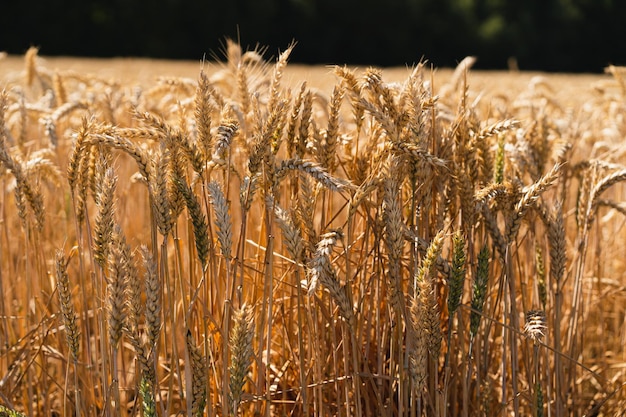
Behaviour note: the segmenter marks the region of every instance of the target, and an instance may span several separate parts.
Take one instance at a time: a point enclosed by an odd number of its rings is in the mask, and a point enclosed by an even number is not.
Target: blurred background
[[[145,57],[195,60],[221,58],[226,38],[238,40],[244,48],[265,47],[265,58],[273,57],[295,40],[297,44],[291,59],[291,63],[393,66],[413,65],[424,59],[438,67],[453,67],[469,54],[479,58],[474,68],[536,70],[555,72],[602,72],[605,65],[626,65],[626,1],[617,0],[251,0],[47,0],[43,1],[4,1],[0,18],[0,51],[21,55],[31,46],[38,46],[42,55],[106,57]]]

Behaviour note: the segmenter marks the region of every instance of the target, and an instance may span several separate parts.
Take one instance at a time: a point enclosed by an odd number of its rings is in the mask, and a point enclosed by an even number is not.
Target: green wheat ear
[[[153,388],[151,383],[147,378],[142,378],[139,386],[140,394],[142,399],[142,403],[143,413],[144,417],[157,417],[156,406],[154,397]]]
[[[473,295],[471,305],[472,309],[470,319],[470,334],[473,339],[478,331],[487,290],[489,265],[490,252],[486,243],[482,248],[478,256],[478,261],[475,280],[473,288]]]
[[[453,254],[452,265],[449,281],[449,286],[448,305],[449,315],[452,317],[460,304],[466,272],[465,266],[466,258],[464,246],[465,246],[465,242],[460,232],[457,232],[453,237]]]
[[[26,417],[25,415],[9,408],[0,405],[0,417]]]
[[[541,383],[537,382],[536,385],[536,399],[535,397],[536,405],[536,416],[539,417],[543,417],[544,415],[543,409],[544,401],[543,392],[542,388]]]
[[[505,160],[504,156],[505,142],[504,135],[500,134],[498,138],[498,144],[495,161],[494,174],[494,183],[498,184],[502,184],[504,177],[504,172]]]
[[[198,257],[202,265],[203,270],[206,270],[208,259],[210,244],[208,233],[207,231],[208,227],[207,220],[203,212],[198,198],[183,178],[178,177],[174,179],[176,187],[182,195],[189,212],[192,222],[195,243]]]

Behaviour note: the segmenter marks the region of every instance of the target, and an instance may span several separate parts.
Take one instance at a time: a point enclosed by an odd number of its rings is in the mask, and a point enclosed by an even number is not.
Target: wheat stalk
[[[537,272],[537,285],[539,300],[545,311],[548,299],[548,291],[547,287],[544,261],[543,252],[540,247],[536,246],[535,256]]]

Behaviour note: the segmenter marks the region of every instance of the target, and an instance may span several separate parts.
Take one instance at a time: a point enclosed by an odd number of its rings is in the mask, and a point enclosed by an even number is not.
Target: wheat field
[[[626,411],[626,339],[625,188],[626,83],[622,68],[609,66],[605,75],[559,75],[473,71],[474,58],[465,58],[456,69],[436,69],[427,63],[396,69],[297,66],[289,63],[290,46],[273,58],[228,41],[222,62],[182,62],[126,59],[98,60],[41,57],[33,47],[23,57],[0,56],[0,415],[65,416],[614,416]]]

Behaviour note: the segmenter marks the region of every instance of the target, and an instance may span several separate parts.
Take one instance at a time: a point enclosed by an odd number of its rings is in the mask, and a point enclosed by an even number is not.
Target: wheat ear
[[[217,130],[217,136],[215,142],[215,149],[212,156],[212,161],[219,163],[225,163],[224,158],[226,152],[231,145],[233,139],[239,129],[239,125],[236,121],[229,119],[223,120]]]
[[[342,191],[348,189],[354,189],[353,184],[347,180],[332,176],[322,167],[314,162],[297,159],[292,159],[281,162],[276,172],[276,180],[279,181],[285,176],[287,171],[292,170],[303,172],[307,174],[325,187],[332,191]]]
[[[150,178],[152,164],[150,156],[147,151],[125,138],[115,134],[107,133],[96,133],[91,135],[83,142],[83,146],[88,144],[93,145],[102,144],[125,152],[135,160],[138,166],[139,171],[146,181]]]
[[[274,111],[279,104],[280,90],[280,83],[282,78],[283,72],[287,64],[289,57],[295,46],[295,43],[293,43],[288,46],[286,50],[280,54],[274,68],[270,89],[270,95],[267,106],[270,111]]]
[[[210,242],[208,234],[208,226],[206,217],[196,196],[183,178],[176,178],[175,181],[177,188],[183,196],[191,219],[193,228],[197,255],[202,265],[202,269],[206,271],[210,246]]]
[[[335,86],[332,93],[331,97],[327,129],[325,133],[325,141],[320,160],[322,166],[331,174],[335,171],[338,162],[337,159],[337,145],[339,133],[340,117],[340,109],[344,94],[343,88],[340,86]]]
[[[56,273],[58,297],[65,327],[66,339],[74,363],[78,362],[79,346],[79,331],[77,323],[77,317],[72,299],[69,276],[67,270],[69,259],[66,258],[62,251],[58,250],[56,254]]]
[[[26,415],[16,411],[10,408],[0,405],[0,416],[3,417],[26,417]]]
[[[248,170],[251,177],[260,172],[263,163],[268,161],[271,154],[272,146],[273,141],[279,136],[282,130],[284,121],[284,109],[286,105],[285,101],[281,100],[270,113],[265,123],[260,128],[258,135],[256,135],[254,145],[248,161]]]
[[[67,180],[73,192],[74,190],[79,178],[80,170],[80,166],[82,158],[82,154],[81,150],[84,149],[83,143],[90,133],[90,132],[94,127],[95,123],[93,119],[89,118],[83,118],[80,126],[74,136],[75,137],[69,159],[67,171]]]
[[[286,129],[287,151],[287,155],[290,159],[295,156],[294,153],[296,145],[298,139],[297,130],[299,117],[301,113],[301,109],[306,91],[306,80],[301,85],[299,92],[292,106]],[[299,154],[298,157],[303,157],[303,154]]]
[[[114,173],[113,169],[102,166],[105,171],[103,176],[102,174],[103,181],[99,183],[98,191],[96,195],[96,199],[98,210],[95,220],[93,243],[94,255],[94,260],[105,270],[108,257],[110,245],[113,233],[115,210],[115,191],[117,183],[117,178]]]
[[[232,257],[232,224],[231,217],[229,213],[229,207],[223,192],[220,186],[217,182],[213,181],[208,184],[208,189],[211,199],[211,203],[214,209],[215,215],[215,223],[217,227],[217,236],[222,254],[226,260],[230,260]]]
[[[591,224],[594,220],[599,200],[599,196],[607,189],[616,183],[626,180],[626,169],[620,170],[610,174],[600,180],[592,189],[589,196],[589,203],[587,211],[587,223]]]
[[[505,235],[509,243],[514,240],[521,225],[521,222],[525,215],[528,209],[532,207],[544,191],[556,182],[560,174],[561,164],[555,164],[552,169],[535,183],[527,188],[521,199],[517,203],[513,214],[507,225],[507,231]],[[626,170],[624,176],[626,179]]]
[[[537,285],[539,300],[544,310],[545,310],[547,303],[547,291],[546,274],[544,260],[543,252],[541,248],[537,245],[535,252],[535,256],[537,275]]]
[[[189,360],[188,366],[191,368],[191,398],[188,397],[188,402],[190,399],[191,406],[189,411],[191,416],[196,417],[200,417],[204,415],[204,410],[206,403],[206,380],[207,376],[206,367],[206,359],[199,348],[196,345],[190,330],[188,328],[186,336],[186,343]]]
[[[450,317],[450,320],[460,305],[466,273],[465,265],[466,261],[465,248],[465,241],[461,233],[458,230],[453,237],[453,253],[451,267],[451,273],[448,279],[449,290],[448,297],[448,309]]]
[[[146,322],[146,332],[149,344],[153,347],[156,345],[161,329],[161,310],[162,306],[161,295],[162,290],[157,271],[157,266],[151,251],[147,247],[142,245],[140,248],[145,268],[144,282],[146,294],[146,306],[145,310]]]
[[[25,55],[25,82],[28,87],[31,87],[34,81],[37,76],[37,68],[36,64],[38,52],[39,51],[37,47],[31,46],[27,51]]]
[[[384,181],[383,214],[383,219],[385,227],[384,238],[386,248],[388,256],[388,297],[391,304],[397,312],[405,316],[406,307],[404,297],[404,292],[402,286],[402,267],[401,260],[403,255],[404,241],[404,231],[405,225],[402,218],[402,208],[400,182],[398,178],[399,173],[392,169],[389,177]],[[397,164],[392,163],[392,166]]]
[[[283,240],[287,249],[293,258],[296,264],[302,263],[303,257],[304,243],[300,229],[295,224],[291,216],[287,211],[283,209],[277,204],[275,204],[274,208],[278,225],[282,232],[283,236]]]
[[[212,152],[212,147],[213,145],[211,131],[211,122],[212,124],[211,114],[213,109],[210,100],[210,91],[211,87],[207,76],[205,72],[201,70],[195,95],[195,107],[194,112],[197,141],[205,159],[209,158]]]
[[[163,147],[162,152],[156,153],[154,162],[155,170],[155,174],[149,179],[148,184],[154,216],[158,231],[164,236],[168,235],[173,227],[174,223],[172,208],[168,186],[170,155],[169,151]]]
[[[252,344],[254,333],[253,334],[254,325],[252,321],[251,309],[244,305],[239,310],[235,311],[233,319],[234,323],[230,334],[229,343],[231,358],[231,363],[229,367],[230,380],[229,385],[230,396],[229,400],[231,413],[237,417],[240,402],[249,369],[252,363],[253,348]]]
[[[439,231],[433,239],[426,254],[421,263],[420,267],[417,272],[415,287],[415,296],[419,297],[421,305],[426,308],[425,314],[428,351],[433,358],[437,358],[440,351],[441,341],[442,337],[439,316],[439,311],[435,294],[434,277],[436,271],[435,264],[436,260],[441,253],[444,237],[444,231]]]
[[[8,131],[5,124],[5,115],[7,108],[7,93],[3,90],[0,94],[0,163],[10,170],[15,178],[16,182],[15,194],[18,210],[18,214],[22,221],[22,225],[27,228],[27,216],[26,203],[27,201],[35,217],[37,230],[43,230],[45,215],[43,197],[37,188],[33,186],[32,181],[27,176],[21,163],[10,155],[6,139]]]
[[[482,315],[483,308],[487,293],[487,288],[489,276],[489,263],[490,253],[487,245],[485,244],[479,253],[478,260],[473,288],[473,292],[471,304],[470,325],[470,335],[473,340],[478,331]]]
[[[304,158],[307,152],[307,146],[310,139],[311,131],[313,104],[313,95],[308,89],[304,94],[302,101],[302,108],[300,112],[300,122],[297,139],[295,143],[295,157]]]
[[[126,298],[130,259],[130,249],[127,244],[120,226],[115,224],[108,259],[108,266],[109,274],[107,278],[107,320],[109,332],[109,340],[110,346],[114,349],[118,349],[123,329],[127,319]]]
[[[142,377],[147,379],[152,385],[156,381],[153,364],[145,346],[144,339],[140,331],[140,319],[143,315],[144,311],[142,300],[142,281],[139,276],[136,266],[132,261],[130,252],[126,252],[124,256],[127,261],[126,269],[127,273],[126,305],[127,317],[125,328],[126,333],[134,349],[139,363],[141,367]],[[124,250],[129,250],[128,245]]]
[[[546,323],[546,316],[544,310],[531,310],[526,313],[526,322],[524,328],[524,330],[527,335],[533,342],[534,378],[534,389],[535,411],[535,416],[543,416],[543,391],[540,379],[539,370],[539,348],[547,328]]]
[[[348,324],[352,325],[356,324],[352,303],[345,288],[341,285],[331,262],[330,256],[333,248],[336,244],[338,239],[342,237],[341,231],[332,231],[320,236],[320,240],[317,245],[317,249],[309,268],[310,279],[309,288],[309,294],[313,294],[316,291],[318,283],[324,285],[339,308],[341,316],[345,319]]]
[[[24,168],[20,162],[15,160],[9,153],[3,136],[0,136],[0,162],[8,169],[12,172],[16,182],[15,193],[16,203],[18,210],[18,215],[22,221],[22,225],[26,230],[28,222],[27,202],[35,218],[35,225],[37,230],[42,231],[44,226],[45,214],[43,197],[38,187],[34,187],[30,178],[25,175]]]
[[[144,417],[157,417],[156,404],[154,396],[154,389],[152,385],[146,378],[142,378],[139,386],[139,390],[142,400],[142,408]]]

